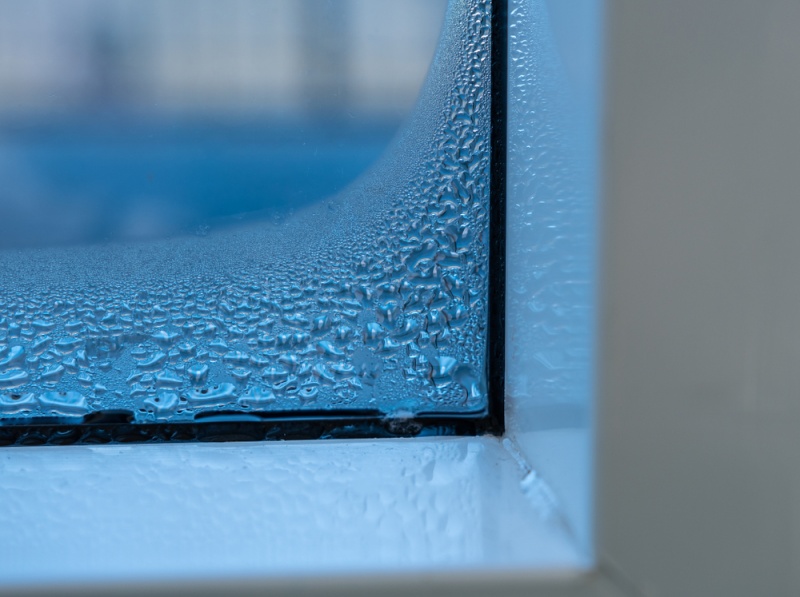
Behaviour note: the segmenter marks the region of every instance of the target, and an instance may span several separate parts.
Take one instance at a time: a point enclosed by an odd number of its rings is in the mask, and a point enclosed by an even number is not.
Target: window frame
[[[600,302],[603,316],[599,342],[598,536],[596,561],[590,571],[556,572],[485,570],[397,575],[357,575],[177,582],[158,581],[99,587],[62,587],[61,594],[261,595],[269,592],[288,595],[521,595],[557,597],[635,597],[645,595],[740,595],[797,593],[796,559],[798,411],[784,389],[795,387],[797,344],[794,333],[800,285],[775,258],[797,258],[795,189],[796,173],[785,152],[797,146],[794,94],[800,93],[792,3],[774,0],[759,4],[721,0],[641,0],[634,2],[606,2],[608,72],[604,105],[603,204]],[[753,110],[760,100],[770,100],[769,109]],[[753,330],[774,332],[768,343]],[[53,595],[53,587],[27,593]]]
[[[413,572],[359,576],[344,574],[315,576],[311,578],[277,577],[237,580],[205,580],[201,582],[136,582],[125,586],[118,584],[98,586],[64,587],[65,594],[73,590],[82,594],[137,593],[147,590],[163,594],[217,594],[222,591],[238,594],[258,594],[269,591],[291,594],[317,593],[324,594],[374,594],[376,589],[404,594],[412,590],[421,594],[441,594],[448,591],[457,594],[515,593],[550,595],[629,595],[627,588],[612,568],[602,563],[595,568],[592,554],[576,541],[576,558],[573,567],[557,570],[546,570],[533,568],[493,569],[446,571],[427,571],[421,574]],[[522,479],[531,479],[530,475],[540,468],[521,446],[525,441],[516,424],[523,423],[512,397],[503,410],[507,414],[509,427],[502,438],[452,438],[457,442],[485,441],[501,447],[507,457],[505,466],[518,466]],[[346,440],[354,445],[367,446],[365,442]],[[326,441],[316,442],[320,449],[325,449]],[[97,450],[113,450],[113,446],[101,446]],[[26,450],[46,450],[49,448],[22,448]],[[400,447],[400,443],[390,439],[393,445]],[[521,486],[508,491],[520,492]],[[591,428],[584,430],[591,438]],[[67,451],[81,448],[66,447]],[[503,504],[498,502],[497,507],[502,509]]]

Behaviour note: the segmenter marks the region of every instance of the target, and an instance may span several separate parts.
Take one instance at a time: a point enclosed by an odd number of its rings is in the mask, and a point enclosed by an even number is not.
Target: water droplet
[[[0,374],[0,389],[6,389],[15,388],[25,384],[30,377],[26,371],[17,369],[13,369],[11,370]]]
[[[46,410],[60,414],[85,414],[89,409],[85,396],[75,391],[70,391],[62,392],[55,391],[42,393],[37,399]]]

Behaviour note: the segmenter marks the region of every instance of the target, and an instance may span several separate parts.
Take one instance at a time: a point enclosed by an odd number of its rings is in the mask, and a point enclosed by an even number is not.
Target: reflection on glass
[[[275,214],[302,206],[341,190],[380,155],[415,101],[433,55],[444,12],[444,0],[6,0],[0,4],[0,175],[0,247],[147,237],[193,231],[216,223],[219,217],[254,211]]]
[[[486,413],[491,5],[486,0],[450,0],[442,20],[429,0],[238,1],[234,2],[41,0],[14,4],[16,22],[31,22],[29,66],[3,70],[2,77],[18,78],[17,90],[2,101],[3,163],[10,200],[1,202],[18,222],[0,253],[0,443],[23,441],[9,429],[26,420],[72,421],[99,411],[125,411],[138,423],[193,421],[219,412],[257,418],[278,411],[370,411],[401,419],[422,413]],[[221,225],[216,218],[255,208],[264,212]],[[175,225],[195,224],[194,234],[173,234]],[[396,122],[411,110],[387,149]],[[57,39],[63,51],[46,50]]]

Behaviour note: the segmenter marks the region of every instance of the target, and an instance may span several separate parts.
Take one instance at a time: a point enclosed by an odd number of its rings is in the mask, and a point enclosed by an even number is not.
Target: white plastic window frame
[[[12,524],[0,533],[8,553],[0,561],[0,592],[120,593],[206,594],[265,591],[369,592],[377,589],[482,592],[491,587],[557,589],[579,594],[591,585],[616,595],[615,582],[606,574],[586,575],[594,566],[592,467],[593,463],[593,355],[594,246],[592,205],[596,198],[596,155],[572,157],[587,166],[569,198],[558,196],[560,184],[537,186],[535,197],[525,196],[538,172],[533,153],[520,153],[509,161],[509,223],[529,216],[528,235],[509,240],[506,429],[504,437],[433,438],[210,445],[172,445],[18,448],[0,453],[4,477],[0,490],[19,484],[25,499],[6,503]],[[598,82],[584,81],[586,61],[595,77],[598,69],[599,0],[582,0],[565,13],[555,0],[510,0],[511,24],[510,89],[529,68],[556,76],[556,92],[579,89],[597,104]],[[530,112],[510,113],[511,127],[520,125],[516,140],[512,131],[508,141],[539,150],[529,137],[558,125],[550,110],[557,98],[538,95],[547,89],[532,81],[519,101]],[[522,276],[521,287],[566,268],[572,276],[552,275],[553,303],[541,310],[532,298],[514,301],[514,275]],[[530,217],[531,210],[562,209],[564,200],[573,202],[565,214],[581,212],[582,230],[559,230],[552,218]],[[545,242],[556,227],[556,242],[564,235],[578,241],[562,253],[530,252],[526,246]],[[580,314],[555,300],[578,276]],[[531,351],[527,344],[536,334],[520,334],[519,321],[548,333],[551,343]],[[595,147],[597,112],[582,106],[590,129],[583,149]],[[552,384],[531,384],[513,377],[549,378]],[[513,121],[535,113],[523,123]]]

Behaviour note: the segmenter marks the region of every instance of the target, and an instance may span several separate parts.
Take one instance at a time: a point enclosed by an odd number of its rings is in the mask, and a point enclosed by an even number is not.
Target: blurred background
[[[286,212],[341,190],[379,156],[413,106],[434,54],[447,0],[0,0],[0,248],[147,237],[205,230],[239,213],[257,211],[266,217]]]

